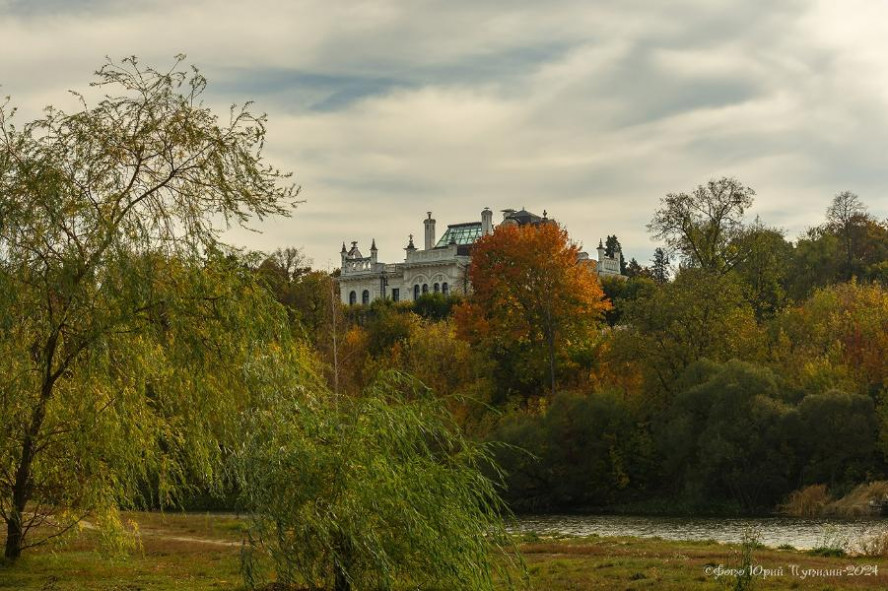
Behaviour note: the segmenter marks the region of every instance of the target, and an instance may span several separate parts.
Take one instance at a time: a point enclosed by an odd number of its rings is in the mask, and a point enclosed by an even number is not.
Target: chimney
[[[485,207],[481,214],[482,236],[488,235],[493,233],[493,212],[487,207]]]
[[[434,248],[435,242],[435,221],[432,217],[432,212],[427,212],[428,218],[424,220],[425,230],[425,250],[430,250]]]

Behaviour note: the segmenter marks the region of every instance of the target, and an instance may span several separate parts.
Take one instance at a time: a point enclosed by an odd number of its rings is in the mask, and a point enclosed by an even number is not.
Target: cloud
[[[589,244],[616,232],[629,255],[647,261],[654,246],[644,229],[662,196],[723,175],[735,176],[759,192],[754,214],[794,235],[819,221],[831,196],[845,188],[858,192],[876,216],[888,216],[884,156],[888,151],[888,38],[883,33],[886,7],[862,0],[713,3],[705,0],[597,2],[575,0],[399,1],[261,0],[251,3],[157,0],[125,8],[109,1],[0,2],[0,82],[26,116],[36,116],[45,103],[64,103],[66,88],[82,89],[105,56],[139,55],[144,63],[170,64],[172,55],[184,51],[210,78],[207,100],[217,107],[252,99],[270,117],[267,155],[284,168],[294,170],[308,200],[291,218],[263,225],[264,234],[232,232],[229,239],[256,248],[298,245],[321,266],[337,261],[341,241],[376,239],[384,260],[399,260],[408,233],[420,234],[425,211],[433,210],[440,226],[479,218],[481,208],[527,207],[565,222],[575,238]]]

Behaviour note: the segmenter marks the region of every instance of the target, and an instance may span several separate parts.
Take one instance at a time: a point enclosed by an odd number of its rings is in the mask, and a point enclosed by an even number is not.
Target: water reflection
[[[750,525],[758,529],[763,544],[772,548],[786,544],[801,549],[808,549],[824,545],[824,537],[841,540],[849,544],[849,549],[856,547],[862,539],[888,530],[888,519],[874,518],[855,520],[788,518],[779,517],[763,518],[691,518],[605,515],[519,515],[509,528],[513,532],[534,532],[541,534],[620,536],[657,537],[673,540],[712,540],[728,543],[739,542],[746,527]]]

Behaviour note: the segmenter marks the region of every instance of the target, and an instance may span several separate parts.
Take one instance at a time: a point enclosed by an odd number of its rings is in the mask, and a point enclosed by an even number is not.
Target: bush
[[[516,510],[529,511],[588,508],[627,500],[627,494],[642,487],[652,472],[650,453],[645,431],[638,426],[628,405],[617,397],[605,394],[581,395],[562,393],[557,395],[543,414],[516,414],[504,420],[491,435],[491,439],[510,444],[497,449],[497,459],[507,474],[507,498]]]
[[[815,517],[823,514],[826,507],[832,499],[827,490],[826,485],[820,484],[809,486],[799,490],[792,492],[786,502],[779,507],[781,513],[791,516],[798,517]]]
[[[866,537],[858,542],[860,553],[868,557],[881,558],[888,557],[888,531],[882,531],[882,532]]]
[[[454,426],[442,402],[414,380],[398,374],[388,374],[358,400],[341,399],[336,406],[305,402],[283,409],[274,417],[261,417],[245,431],[251,434],[239,454],[237,464],[245,506],[252,516],[249,532],[250,546],[244,561],[244,573],[250,585],[266,581],[273,567],[278,582],[345,591],[349,589],[446,588],[493,589],[491,554],[507,542],[501,518],[503,508],[491,479],[481,474],[478,466],[491,463],[486,448],[465,439]]]

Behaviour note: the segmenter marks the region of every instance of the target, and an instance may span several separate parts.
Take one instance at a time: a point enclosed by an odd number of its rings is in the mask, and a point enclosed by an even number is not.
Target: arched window
[[[413,293],[413,299],[415,300],[419,299],[420,295],[420,287],[418,284],[414,286]]]
[[[427,294],[428,292],[428,286],[427,284],[423,284],[422,287],[422,292],[423,294]]]
[[[367,306],[370,302],[370,294],[368,290],[363,290],[362,295],[362,304]]]
[[[349,305],[355,305],[357,301],[357,295],[355,291],[351,291],[349,295]]]
[[[439,293],[440,291],[440,285],[439,283],[435,283],[433,287],[433,289],[435,293]]]
[[[449,295],[449,286],[447,282],[442,283],[442,294],[446,296]]]

